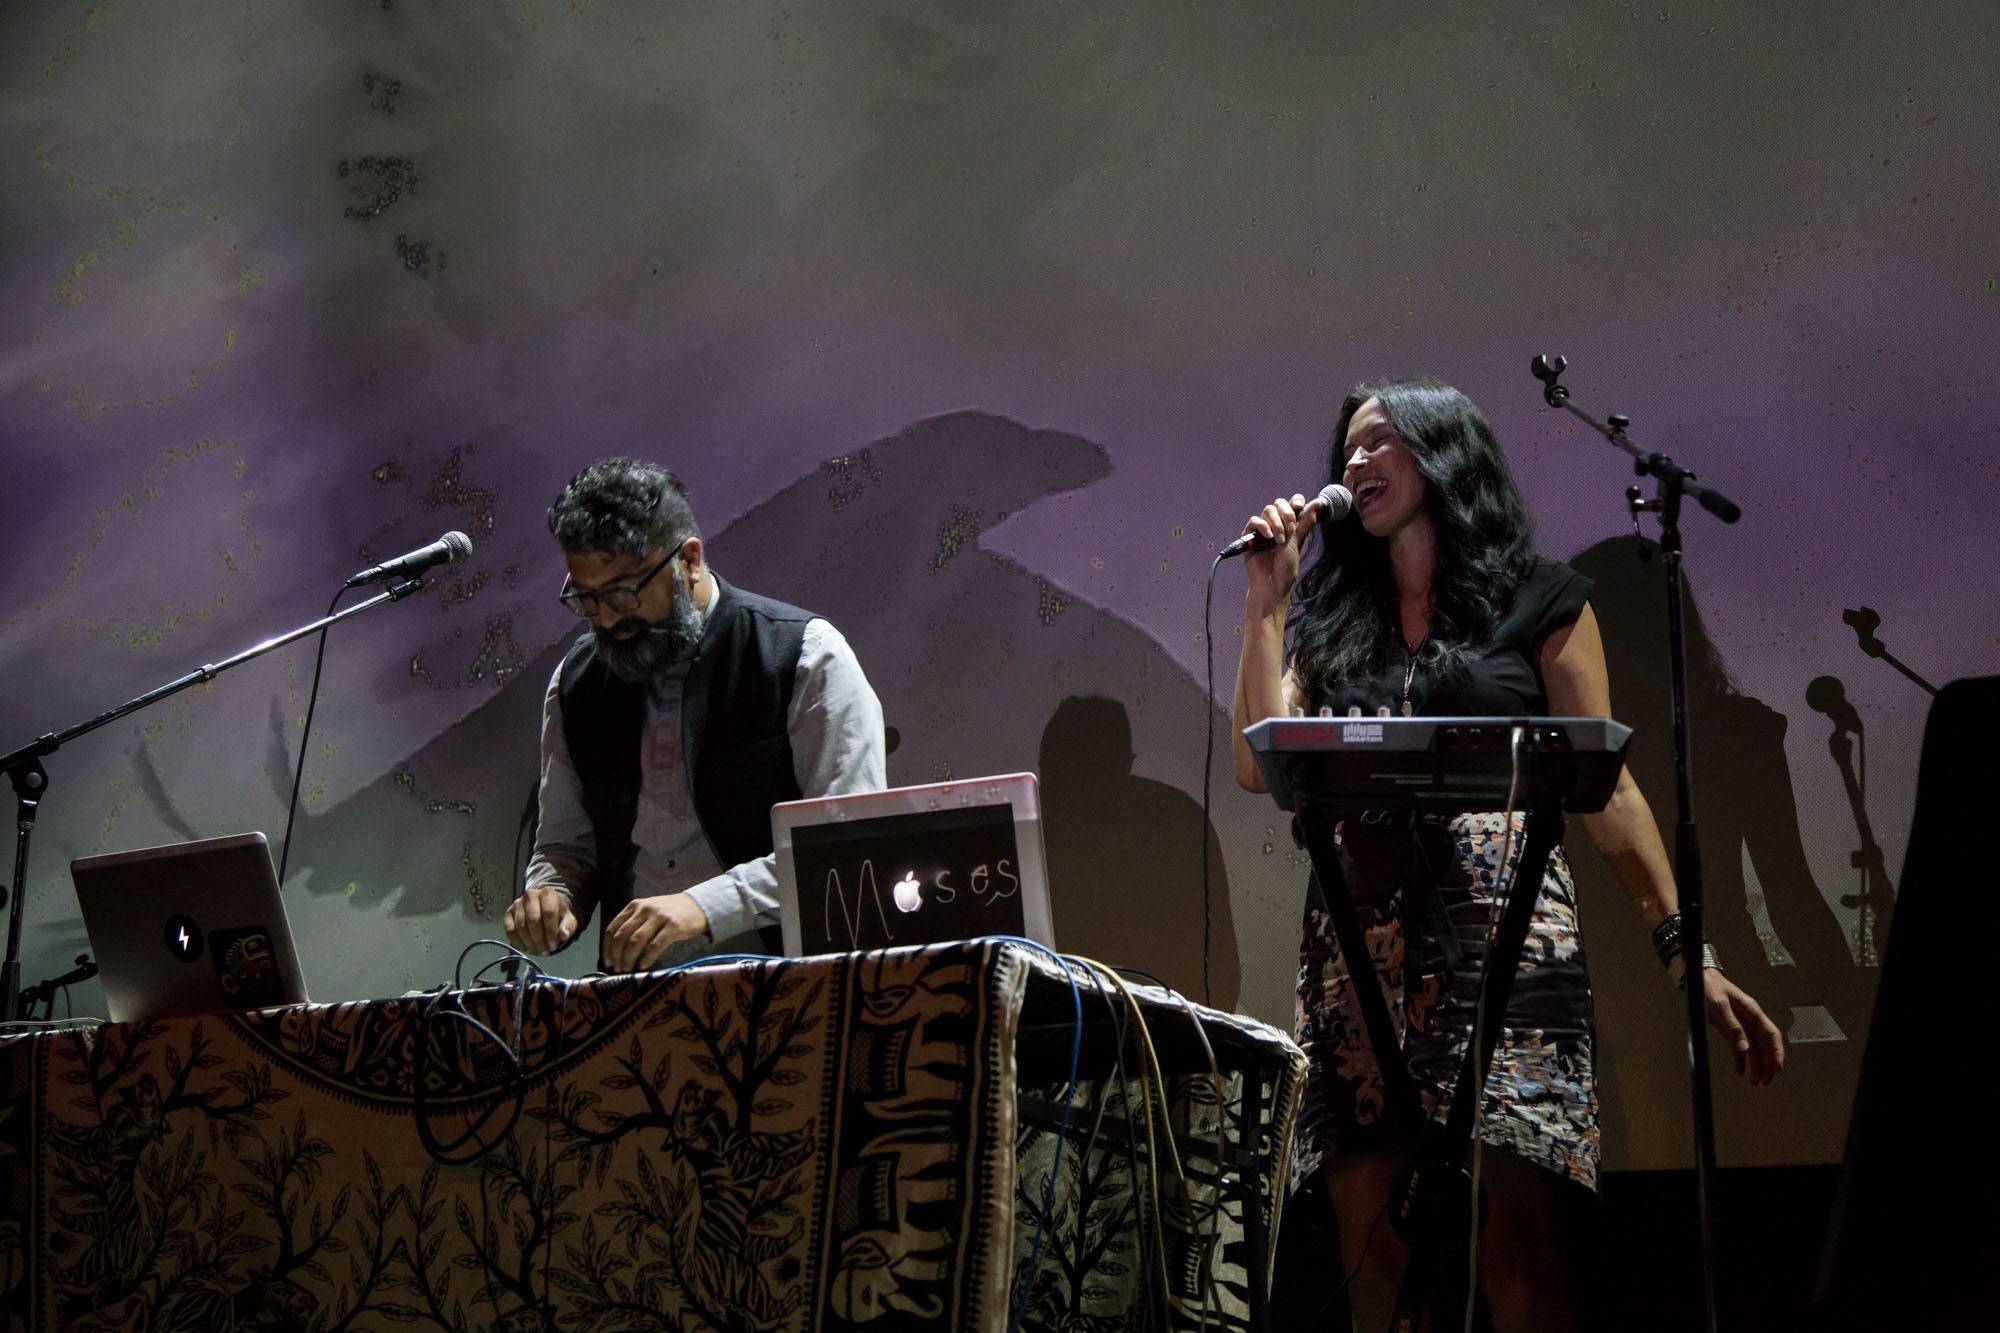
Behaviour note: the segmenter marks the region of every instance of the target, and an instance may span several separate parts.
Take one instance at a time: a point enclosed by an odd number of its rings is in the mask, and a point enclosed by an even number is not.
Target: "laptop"
[[[1054,948],[1037,781],[1029,772],[781,803],[771,810],[783,941],[787,957],[955,941],[997,934],[1022,936]]]
[[[135,1022],[306,1002],[307,996],[264,834],[250,833],[81,858],[71,862],[72,877],[91,945],[96,954],[112,1022]]]

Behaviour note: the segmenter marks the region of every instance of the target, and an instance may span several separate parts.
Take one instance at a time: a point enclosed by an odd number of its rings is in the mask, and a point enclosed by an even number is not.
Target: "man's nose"
[[[594,627],[602,629],[608,629],[615,625],[620,618],[619,614],[613,611],[600,601],[592,603],[591,620]]]

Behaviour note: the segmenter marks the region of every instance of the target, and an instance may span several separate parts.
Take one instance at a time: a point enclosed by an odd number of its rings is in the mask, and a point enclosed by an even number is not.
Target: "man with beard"
[[[562,949],[601,910],[600,968],[615,972],[669,966],[713,953],[778,951],[776,879],[769,811],[779,801],[883,788],[885,736],[880,705],[842,634],[812,613],[729,586],[709,567],[685,488],[671,472],[657,465],[614,457],[575,475],[548,513],[549,526],[568,564],[560,600],[589,623],[549,682],[543,719],[540,821],[523,891],[505,913],[506,935],[519,948],[542,955]]]

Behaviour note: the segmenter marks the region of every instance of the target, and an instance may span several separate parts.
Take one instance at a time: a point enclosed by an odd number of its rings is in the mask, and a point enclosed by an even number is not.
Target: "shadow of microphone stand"
[[[1854,946],[1857,961],[1861,967],[1879,967],[1876,926],[1895,895],[1881,849],[1875,839],[1865,800],[1866,763],[1865,728],[1838,678],[1825,674],[1810,681],[1806,690],[1807,705],[1831,719],[1834,728],[1828,739],[1828,748],[1839,768],[1861,844],[1850,856],[1850,864],[1862,873],[1858,893],[1841,895],[1841,904],[1856,911]],[[1856,761],[1856,737],[1860,740],[1859,765]]]
[[[1856,711],[1846,697],[1843,683],[1834,676],[1821,676],[1808,683],[1806,694],[1807,705],[1828,717],[1835,725],[1827,744],[1841,774],[1862,845],[1849,858],[1862,877],[1858,893],[1842,896],[1841,903],[1857,911],[1855,944],[1858,963],[1866,967],[1880,966],[1875,926],[1893,900],[1895,890],[1874,837],[1865,804],[1866,760],[1865,729]],[[1843,621],[1855,631],[1863,654],[1884,661],[1934,698],[1939,689],[1891,653],[1875,632],[1881,624],[1881,614],[1866,606],[1841,612]],[[1860,738],[1859,766],[1857,772],[1854,738]]]
[[[1935,698],[1939,689],[1886,650],[1886,646],[1874,633],[1881,623],[1881,617],[1875,610],[1866,606],[1852,610],[1843,610],[1842,620],[1856,631],[1861,651],[1868,656],[1886,661],[1900,673]]]

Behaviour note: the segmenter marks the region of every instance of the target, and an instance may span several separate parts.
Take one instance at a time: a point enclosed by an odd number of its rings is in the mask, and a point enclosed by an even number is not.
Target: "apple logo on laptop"
[[[914,913],[922,904],[922,900],[920,884],[912,872],[906,872],[906,876],[893,886],[893,896],[895,904],[903,913]]]
[[[185,915],[173,915],[166,923],[164,935],[170,952],[181,961],[193,961],[200,956],[202,949],[202,936],[196,921]]]

